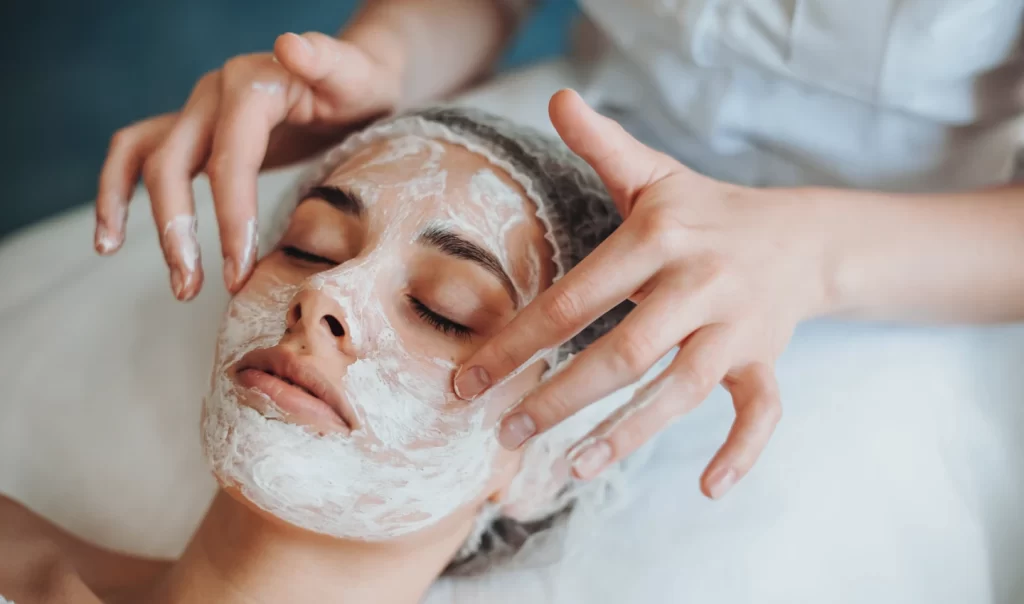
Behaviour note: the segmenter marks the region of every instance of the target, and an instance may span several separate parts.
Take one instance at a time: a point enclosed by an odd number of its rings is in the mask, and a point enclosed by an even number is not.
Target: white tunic
[[[673,154],[693,168],[725,180],[761,186],[822,185],[918,191],[970,188],[1006,182],[1013,176],[1016,150],[1020,146],[1024,108],[1024,61],[1020,52],[1023,0],[579,0],[585,11],[606,39],[587,91],[588,99],[621,121],[645,142]]]

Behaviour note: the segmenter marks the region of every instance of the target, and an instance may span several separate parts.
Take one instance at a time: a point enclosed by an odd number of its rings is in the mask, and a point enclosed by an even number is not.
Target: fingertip
[[[232,257],[225,257],[224,261],[223,274],[224,285],[229,294],[234,295],[237,290],[237,283],[239,276],[239,263]]]
[[[201,264],[197,264],[195,270],[185,273],[184,281],[180,291],[180,295],[175,295],[181,302],[188,302],[194,299],[200,293],[204,280],[204,272]]]
[[[501,445],[506,449],[510,451],[514,451],[520,448],[523,444],[537,433],[537,427],[535,422],[528,414],[521,412],[515,412],[505,417],[501,420],[498,435],[498,439]]]
[[[720,500],[730,491],[739,479],[739,474],[735,469],[729,466],[719,465],[713,468],[709,467],[702,479],[701,489],[704,495],[710,499],[715,500]]]
[[[555,93],[550,99],[548,108],[550,121],[560,135],[564,138],[573,134],[572,129],[572,122],[580,117],[581,109],[590,108],[575,90],[568,88],[564,88]]]
[[[468,367],[460,366],[453,380],[453,391],[461,400],[472,400],[484,392],[492,383],[489,373],[482,367],[477,365]]]
[[[591,437],[585,439],[571,449],[567,454],[567,458],[571,464],[573,476],[579,480],[587,481],[600,474],[613,460],[614,454],[612,446],[607,440]]]
[[[312,44],[306,38],[295,33],[290,32],[281,35],[274,41],[273,56],[278,62],[290,70],[301,70],[307,66],[311,59],[315,57],[315,50]]]
[[[112,236],[106,228],[102,225],[97,227],[94,239],[94,250],[101,256],[110,256],[117,252],[120,248],[123,240]]]
[[[573,88],[563,88],[553,94],[549,101],[549,114],[552,118],[569,104],[573,103],[577,99],[581,100],[578,93]]]
[[[102,219],[98,219],[94,234],[94,248],[97,253],[102,256],[112,255],[120,246],[119,238],[110,231]]]

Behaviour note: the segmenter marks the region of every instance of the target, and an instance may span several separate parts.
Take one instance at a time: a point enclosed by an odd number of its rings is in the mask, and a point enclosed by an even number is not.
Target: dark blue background
[[[3,172],[0,238],[20,227],[94,198],[97,179],[109,138],[116,129],[139,119],[181,107],[197,78],[236,54],[268,50],[279,33],[316,30],[334,34],[359,5],[355,0],[168,0],[163,2],[117,0],[21,1],[0,7],[0,63],[4,72],[0,104]],[[502,62],[505,67],[518,65],[563,52],[569,23],[575,10],[572,0],[545,0],[540,6]]]

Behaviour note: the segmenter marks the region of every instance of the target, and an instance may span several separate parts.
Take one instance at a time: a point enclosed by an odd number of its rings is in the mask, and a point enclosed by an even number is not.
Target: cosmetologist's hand
[[[717,499],[749,471],[767,443],[782,413],[773,366],[799,321],[819,312],[826,305],[827,236],[819,218],[822,211],[810,192],[802,190],[759,190],[726,184],[704,177],[633,139],[619,124],[594,112],[571,90],[554,95],[549,107],[552,123],[568,146],[590,164],[605,183],[625,221],[597,250],[529,305],[461,367],[454,380],[458,394],[471,399],[542,350],[560,345],[626,298],[637,304],[624,321],[580,354],[565,369],[535,389],[505,415],[498,435],[505,448],[515,449],[587,405],[634,382],[676,345],[681,349],[666,370],[568,453],[577,477],[585,480],[638,448],[669,423],[701,404],[719,382],[730,392],[737,415],[729,435],[701,477],[702,491]]]
[[[202,287],[203,275],[196,235],[191,180],[202,171],[208,174],[219,224],[226,286],[233,293],[246,281],[257,257],[257,173],[263,168],[285,164],[311,155],[343,136],[344,127],[392,110],[400,94],[400,70],[362,50],[359,46],[318,33],[280,35],[272,52],[238,56],[200,79],[182,110],[143,120],[115,133],[101,174],[97,201],[95,247],[100,254],[114,254],[124,242],[127,205],[140,174],[149,192],[174,295],[181,300],[192,299]]]

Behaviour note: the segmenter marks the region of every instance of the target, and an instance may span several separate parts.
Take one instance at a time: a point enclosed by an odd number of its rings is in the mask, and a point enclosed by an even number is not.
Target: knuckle
[[[638,376],[644,373],[653,363],[656,359],[655,343],[644,333],[631,333],[622,335],[613,341],[612,346],[614,369],[617,373],[622,373],[632,376]]]
[[[679,415],[678,409],[668,401],[662,400],[642,410],[627,421],[617,427],[613,436],[615,450],[617,455],[625,455],[639,448],[655,436],[666,425]]]
[[[685,227],[674,213],[668,208],[659,207],[646,212],[642,215],[638,228],[639,234],[644,244],[651,247],[653,251],[661,255],[674,256],[686,239]]]
[[[520,363],[519,358],[514,349],[506,343],[499,343],[492,347],[486,357],[492,364],[498,368],[498,374],[505,374],[517,369]],[[493,375],[491,377],[498,377]]]
[[[131,146],[135,139],[135,129],[133,125],[116,130],[111,137],[109,145],[110,149],[119,149]]]
[[[214,85],[220,76],[220,70],[212,70],[207,72],[199,78],[195,87],[197,89],[206,88]]]
[[[155,152],[145,159],[142,168],[142,177],[148,188],[152,188],[163,180],[166,173],[165,164],[162,153]]]
[[[227,60],[224,64],[221,70],[225,75],[233,76],[247,72],[251,63],[250,55],[238,55]]]
[[[631,421],[618,426],[610,438],[611,443],[616,456],[623,456],[633,451],[641,446],[649,437],[644,427],[638,421]]]
[[[778,397],[766,397],[761,407],[761,413],[772,426],[778,425],[782,418],[782,407]]]
[[[717,382],[710,372],[701,369],[691,364],[682,367],[678,373],[678,378],[681,383],[680,387],[682,388],[688,398],[695,398],[705,396],[713,390]]]
[[[221,152],[216,152],[211,155],[206,164],[205,171],[210,181],[216,182],[222,180],[228,170],[229,161],[227,156]]]
[[[524,405],[525,409],[534,420],[538,431],[544,431],[572,415],[576,409],[572,402],[560,388],[549,388]]]
[[[584,318],[586,310],[585,297],[572,288],[563,288],[554,293],[542,310],[544,316],[548,323],[557,328],[566,328],[574,326]]]

